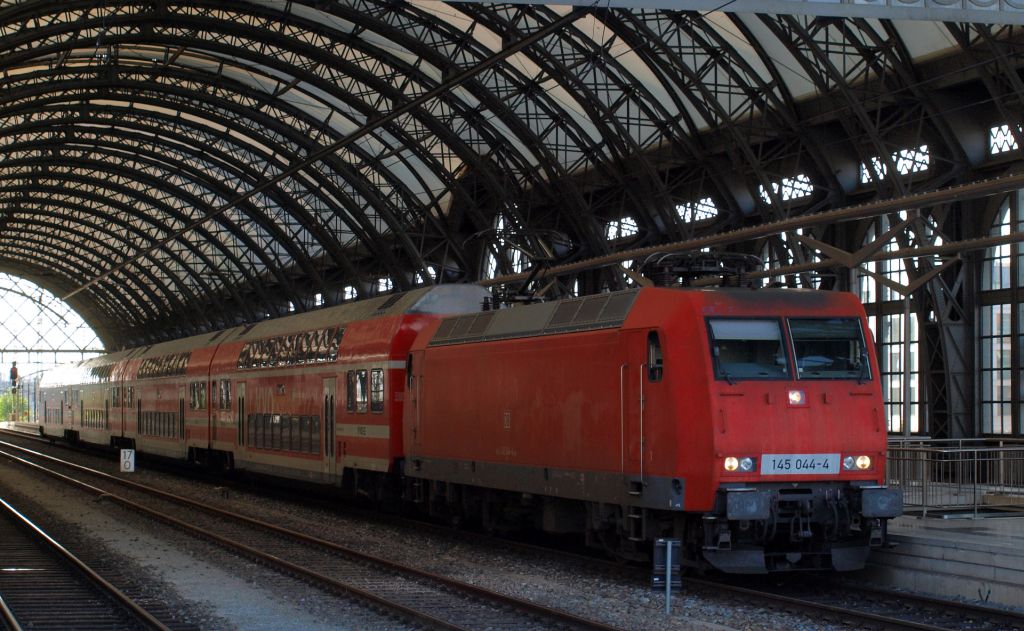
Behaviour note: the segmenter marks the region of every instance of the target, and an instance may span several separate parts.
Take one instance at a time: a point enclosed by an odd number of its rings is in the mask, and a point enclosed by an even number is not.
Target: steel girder
[[[122,333],[110,346],[152,341],[308,308],[319,293],[329,302],[348,284],[364,295],[385,275],[398,290],[439,277],[481,278],[487,255],[497,257],[498,274],[513,274],[512,241],[540,250],[537,234],[563,234],[575,245],[550,263],[562,265],[611,254],[620,247],[646,247],[977,178],[976,159],[967,155],[961,129],[935,95],[952,84],[983,82],[1010,121],[1020,105],[1018,34],[1015,30],[950,24],[932,52],[887,21],[639,10],[589,10],[558,31],[325,157],[309,157],[495,55],[501,48],[559,19],[566,10],[537,5],[346,2],[133,2],[22,1],[0,5],[0,148],[0,267],[31,272],[50,288],[83,291],[74,298],[103,330]],[[895,238],[906,248],[957,232],[958,206],[922,210],[927,223],[911,225]],[[810,263],[822,255],[790,234],[734,247],[758,254],[766,245],[780,263]],[[803,234],[854,251],[867,229],[860,226],[808,228]],[[607,271],[563,273],[555,281],[563,290],[578,280],[589,290],[622,284],[623,275]],[[914,58],[945,52],[950,36],[964,48],[957,76]],[[901,176],[896,151],[927,144],[931,164]],[[616,243],[604,238],[605,222],[626,216],[634,218],[640,233]],[[697,222],[681,216],[677,205],[710,198],[719,217]],[[779,182],[799,172],[812,183],[809,196],[786,196]],[[921,310],[963,311],[928,298],[918,302]],[[911,277],[927,273],[931,263],[908,260]],[[264,189],[260,185],[297,166],[296,173]],[[871,182],[859,182],[860,164],[876,171]]]

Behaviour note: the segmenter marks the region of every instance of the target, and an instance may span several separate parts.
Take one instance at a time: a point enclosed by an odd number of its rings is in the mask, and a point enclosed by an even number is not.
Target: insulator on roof
[[[762,262],[760,258],[752,255],[736,253],[714,252],[653,254],[644,263],[645,275],[652,279],[656,285],[665,287],[676,286],[751,286],[749,275],[753,271],[762,269]]]

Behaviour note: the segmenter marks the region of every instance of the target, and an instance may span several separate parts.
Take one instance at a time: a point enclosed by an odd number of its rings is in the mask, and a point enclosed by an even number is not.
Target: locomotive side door
[[[336,384],[338,380],[334,377],[323,379],[323,474],[330,481],[337,473],[337,461],[335,452],[336,422]]]
[[[622,331],[620,335],[620,354],[621,360],[619,368],[621,459],[623,481],[629,495],[643,495],[644,482],[644,455],[647,450],[644,427],[647,331]]]

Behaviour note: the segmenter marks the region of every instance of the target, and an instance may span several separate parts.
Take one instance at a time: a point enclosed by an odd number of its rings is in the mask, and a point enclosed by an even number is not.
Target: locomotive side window
[[[709,328],[711,335],[711,347],[716,378],[732,382],[742,379],[786,379],[789,375],[786,356],[779,320],[757,319],[708,319]]]
[[[871,379],[867,351],[859,320],[855,318],[833,318],[829,319],[789,319],[789,327],[798,379],[854,379],[866,381]]]
[[[648,380],[652,382],[657,382],[661,381],[663,372],[663,357],[662,348],[659,336],[655,330],[648,333],[648,356],[647,360],[648,366]]]

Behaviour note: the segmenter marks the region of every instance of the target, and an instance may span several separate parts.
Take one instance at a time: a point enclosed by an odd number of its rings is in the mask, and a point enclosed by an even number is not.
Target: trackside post
[[[670,614],[671,606],[671,590],[681,588],[681,566],[679,561],[673,558],[673,548],[681,549],[681,540],[659,538],[654,541],[654,559],[652,579],[652,585],[655,589],[664,585],[665,595],[665,612]]]

